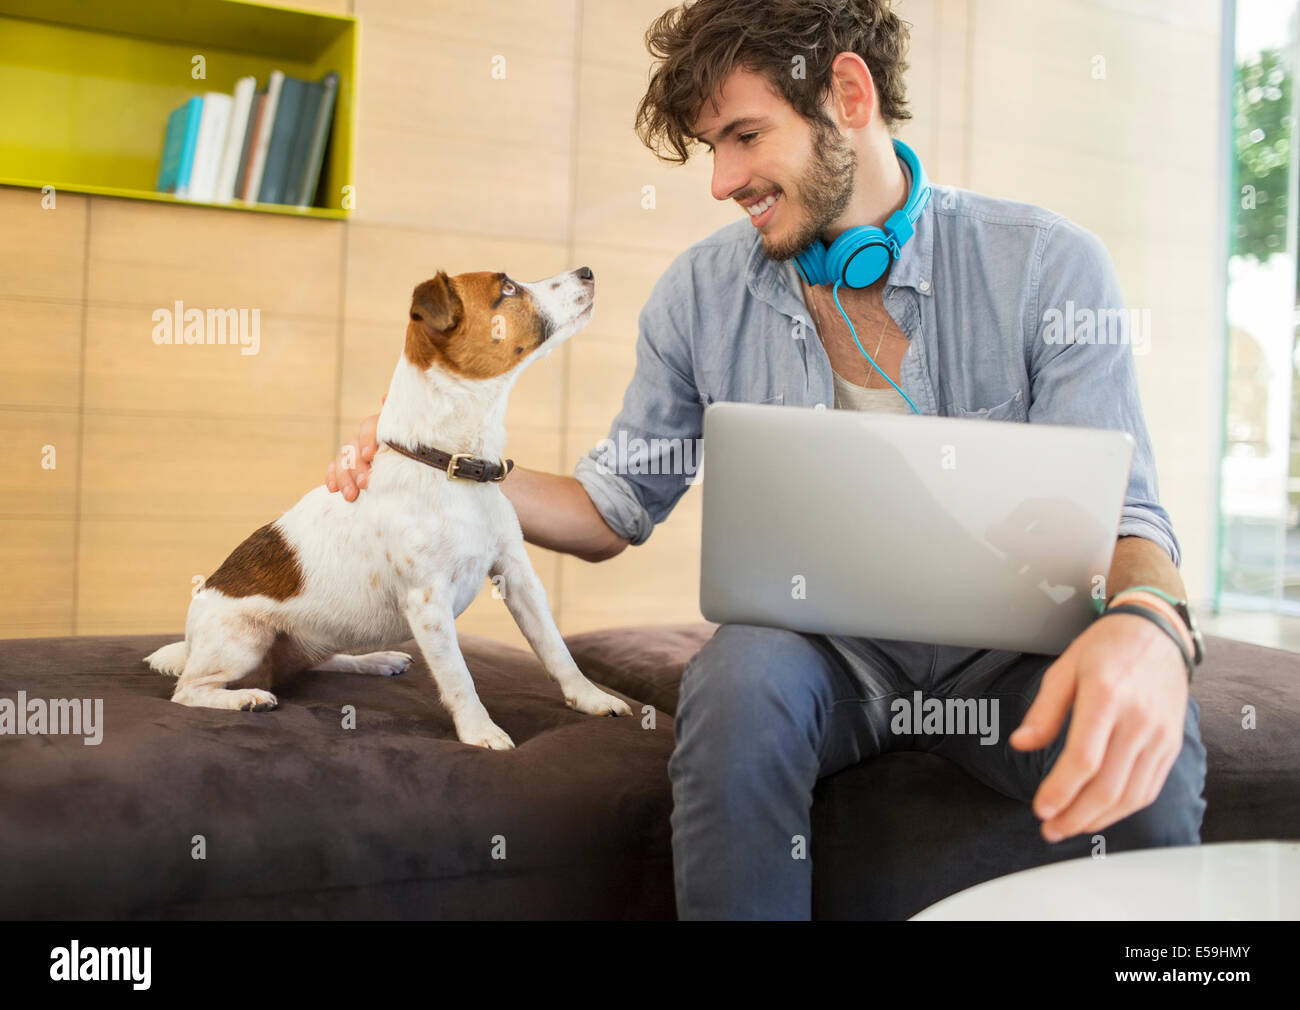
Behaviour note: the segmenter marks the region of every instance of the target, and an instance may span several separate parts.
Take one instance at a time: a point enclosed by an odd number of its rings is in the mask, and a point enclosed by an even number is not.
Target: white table
[[[938,902],[913,917],[915,921],[974,920],[1300,920],[1300,842],[1242,842],[1128,851],[1101,858],[1086,857],[1033,868],[974,886]]]

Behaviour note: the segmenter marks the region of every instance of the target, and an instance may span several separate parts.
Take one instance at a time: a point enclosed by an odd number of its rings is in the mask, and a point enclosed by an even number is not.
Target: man
[[[1108,254],[1092,233],[1044,209],[939,185],[897,258],[876,284],[837,292],[861,339],[855,342],[826,288],[804,284],[791,259],[816,238],[828,243],[852,225],[881,225],[907,201],[912,179],[893,148],[891,126],[908,117],[902,82],[907,30],[884,0],[699,0],[661,15],[646,37],[659,62],[637,115],[638,129],[648,147],[665,140],[682,163],[691,144],[702,143],[713,157],[712,196],[765,210],[717,231],[681,254],[659,280],[640,318],[636,371],[609,438],[689,440],[700,436],[704,406],[717,399],[964,416],[1128,430],[1137,444],[1105,598],[1127,609],[1098,618],[1058,657],[810,634],[746,625],[723,625],[683,672],[672,761],[674,865],[680,918],[807,918],[811,909],[811,862],[791,856],[795,838],[809,839],[812,790],[818,778],[891,749],[921,749],[944,755],[996,790],[1031,804],[1047,840],[1101,833],[1107,850],[1199,843],[1205,763],[1197,706],[1187,687],[1195,641],[1177,567],[1180,546],[1158,496],[1154,460],[1140,405],[1122,297]],[[573,478],[516,468],[504,485],[530,542],[598,562],[645,540],[685,491],[690,476],[630,466],[599,446],[577,462]],[[891,726],[891,701],[919,690],[937,697],[998,698],[1003,725],[1020,727],[990,747],[971,734],[910,734]],[[1069,302],[1120,322],[1119,338],[1062,339],[1059,321]],[[344,468],[353,445],[330,468],[327,484],[353,499],[367,467]],[[888,535],[863,504],[863,543]],[[373,452],[373,417],[358,436],[363,461]]]

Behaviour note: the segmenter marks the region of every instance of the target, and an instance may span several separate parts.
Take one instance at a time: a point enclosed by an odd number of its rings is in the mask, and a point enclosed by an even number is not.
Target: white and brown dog
[[[497,485],[514,463],[503,459],[508,392],[526,367],[587,324],[593,308],[594,276],[586,267],[531,284],[492,272],[437,276],[415,287],[405,341],[376,429],[379,442],[366,491],[353,503],[319,485],[234,550],[195,596],[188,611],[184,641],[162,647],[145,659],[157,671],[179,677],[171,700],[188,706],[251,710],[274,708],[278,700],[267,690],[229,686],[245,678],[308,670],[395,675],[412,661],[407,653],[386,651],[355,654],[415,637],[462,742],[498,750],[515,746],[481,703],[458,644],[453,620],[471,604],[488,575],[501,588],[507,608],[571,708],[592,715],[631,715],[628,705],[590,683],[574,663],[551,615],[543,586],[529,562],[515,509]]]

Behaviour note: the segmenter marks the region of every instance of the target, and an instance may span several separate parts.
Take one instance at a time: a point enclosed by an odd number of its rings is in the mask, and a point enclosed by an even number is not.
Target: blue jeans
[[[1005,740],[1019,724],[1054,657],[883,640],[820,635],[742,624],[723,624],[685,668],[675,722],[676,745],[668,766],[673,790],[672,829],[677,910],[680,919],[808,919],[811,913],[812,859],[793,857],[797,836],[810,846],[812,793],[817,779],[890,750],[922,750],[943,755],[992,789],[1028,803],[1064,745],[1069,722],[1051,746],[1027,753],[1012,749]],[[1182,750],[1154,803],[1104,829],[1107,851],[1199,843],[1206,762],[1199,731],[1200,706],[1189,698]],[[927,732],[934,727],[897,715],[903,700],[916,709],[917,692],[931,699],[997,699],[998,739],[989,746],[977,732]]]

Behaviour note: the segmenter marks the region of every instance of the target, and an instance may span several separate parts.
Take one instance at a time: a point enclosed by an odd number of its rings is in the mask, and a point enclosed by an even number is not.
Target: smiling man
[[[1201,650],[1177,568],[1180,546],[1159,500],[1155,466],[1139,397],[1122,295],[1109,256],[1095,235],[1051,211],[938,184],[879,280],[859,288],[809,283],[794,257],[814,242],[829,244],[854,225],[884,226],[907,203],[915,180],[891,133],[905,118],[906,27],[883,0],[699,0],[664,13],[649,29],[646,43],[657,61],[637,117],[638,134],[657,155],[681,164],[697,144],[712,158],[711,196],[734,203],[745,217],[687,248],[659,279],[640,317],[636,371],[608,439],[578,461],[572,478],[516,468],[504,483],[529,541],[597,562],[645,541],[694,479],[671,466],[666,447],[700,437],[704,407],[717,399],[1115,428],[1132,434],[1136,446],[1106,596],[1108,609],[1058,657],[804,633],[741,624],[723,624],[683,672],[670,773],[678,915],[683,918],[807,918],[811,911],[812,862],[799,856],[817,779],[890,750],[920,749],[946,756],[989,787],[1030,804],[1048,841],[1102,833],[1107,850],[1199,843],[1206,761],[1188,678]],[[943,699],[999,699],[1002,725],[1019,727],[989,747],[978,733],[918,733],[891,725],[892,703],[919,693]],[[1120,322],[1111,338],[1063,340],[1050,328],[1070,302]],[[342,453],[327,478],[351,500],[373,447],[373,418],[358,438],[362,463],[352,471]],[[608,448],[636,439],[649,450],[630,462]],[[889,536],[863,507],[863,543]]]

